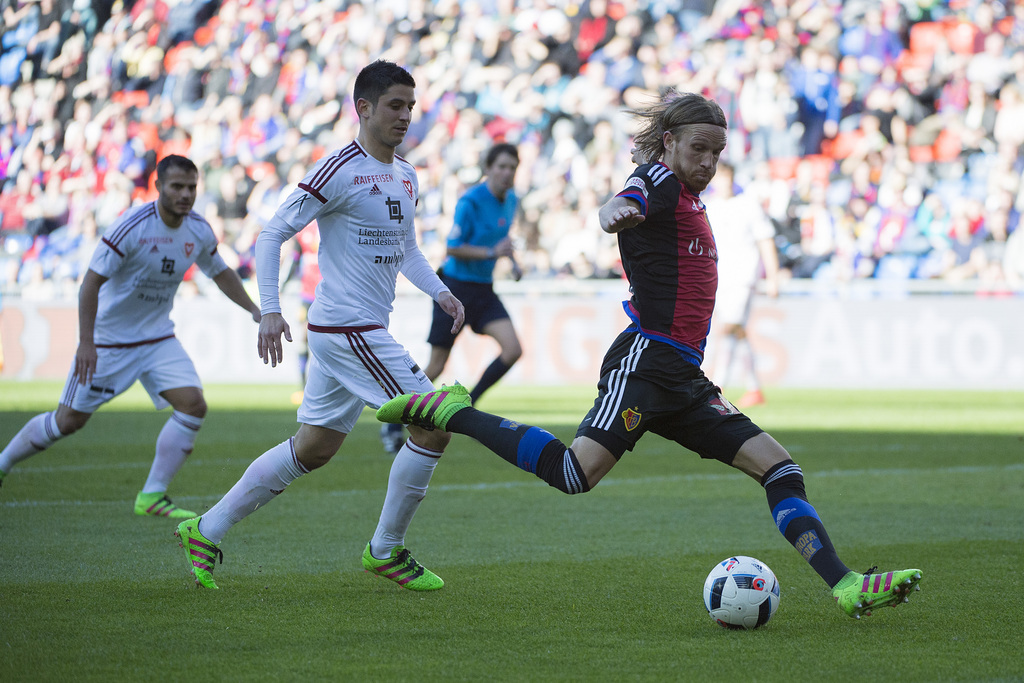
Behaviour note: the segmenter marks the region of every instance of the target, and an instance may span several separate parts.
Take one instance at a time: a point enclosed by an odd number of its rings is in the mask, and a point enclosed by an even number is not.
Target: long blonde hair
[[[634,137],[635,156],[642,163],[650,163],[660,160],[665,153],[663,137],[665,131],[676,133],[680,127],[695,124],[709,124],[728,128],[724,112],[717,103],[696,93],[681,93],[672,89],[667,92],[658,102],[648,107],[628,110],[630,114],[641,122],[640,130]]]

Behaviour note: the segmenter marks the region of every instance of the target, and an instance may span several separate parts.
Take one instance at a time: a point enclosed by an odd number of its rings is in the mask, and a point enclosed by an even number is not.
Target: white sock
[[[0,453],[0,472],[8,473],[19,462],[48,448],[65,435],[58,430],[54,411],[37,415],[29,420]]]
[[[143,493],[165,492],[173,478],[183,465],[188,456],[192,452],[199,430],[204,422],[203,418],[195,417],[178,411],[174,411],[160,432],[156,444],[156,453],[147,480],[142,489]]]
[[[726,334],[720,338],[719,345],[716,351],[714,371],[712,375],[713,381],[722,391],[726,390],[729,382],[734,350],[737,341],[735,337],[730,334]]]
[[[760,384],[755,371],[754,356],[751,345],[746,337],[737,341],[736,353],[742,373],[746,376],[746,390],[755,391],[760,389]]]
[[[291,437],[288,440],[271,448],[253,461],[239,480],[209,511],[202,515],[199,525],[199,532],[213,543],[219,544],[230,528],[281,493],[295,479],[308,472],[298,461],[295,455]]]
[[[404,546],[406,531],[425,494],[436,465],[442,453],[421,447],[408,440],[395,457],[390,472],[387,492],[377,528],[371,541],[371,554],[378,559],[387,559],[395,547]]]

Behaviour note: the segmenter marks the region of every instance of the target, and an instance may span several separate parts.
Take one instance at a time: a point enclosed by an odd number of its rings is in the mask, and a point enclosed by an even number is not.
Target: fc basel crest
[[[626,409],[622,414],[626,430],[631,431],[639,425],[642,415],[634,409]]]
[[[413,187],[413,183],[409,180],[402,180],[403,184],[408,195],[410,199],[414,199]]]
[[[185,253],[188,258],[191,254],[194,249],[195,244],[192,242],[186,242],[184,246]]]

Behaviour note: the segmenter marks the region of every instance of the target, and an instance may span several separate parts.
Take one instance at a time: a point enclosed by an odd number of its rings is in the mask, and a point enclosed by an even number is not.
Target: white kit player
[[[763,266],[768,296],[775,297],[778,293],[778,258],[774,242],[775,229],[756,197],[748,193],[735,194],[734,171],[731,165],[721,162],[711,184],[712,193],[705,201],[718,252],[718,284],[713,325],[719,331],[711,379],[724,390],[731,380],[731,368],[736,363],[742,368],[746,391],[734,404],[742,409],[765,402],[746,328],[760,272]]]
[[[431,391],[433,386],[402,345],[387,332],[399,271],[453,317],[452,334],[462,328],[464,308],[440,281],[417,245],[414,218],[419,193],[415,169],[394,152],[407,133],[415,100],[413,76],[396,64],[379,60],[364,68],[356,77],[353,96],[360,123],[356,141],[320,160],[279,208],[257,238],[256,257],[262,314],[257,349],[264,362],[275,366],[283,359],[282,338],[292,341],[290,329],[281,313],[278,288],[281,245],[315,219],[320,231],[319,264],[322,276],[308,313],[308,374],[295,435],[259,456],[223,498],[201,517],[180,523],[177,532],[197,585],[217,589],[212,574],[215,560],[223,558],[218,544],[234,524],[278,496],[292,480],[326,464],[339,449],[366,405],[376,408],[401,393]],[[410,427],[411,437],[395,456],[377,530],[363,552],[362,567],[412,590],[439,590],[444,582],[412,558],[405,546],[405,533],[427,489],[433,470],[451,436],[447,432]]]
[[[79,292],[79,346],[57,409],[31,418],[0,454],[0,483],[15,464],[48,448],[58,440],[81,429],[98,408],[140,381],[158,410],[171,406],[173,412],[157,438],[155,455],[148,478],[135,500],[135,514],[177,518],[193,517],[195,513],[177,507],[166,495],[167,487],[192,451],[207,410],[200,381],[190,358],[176,337],[170,315],[175,295],[186,272],[194,263],[236,304],[250,312],[255,322],[260,319],[259,309],[247,294],[237,273],[228,267],[217,252],[218,243],[210,224],[192,209],[197,193],[198,171],[193,161],[171,154],[156,165],[158,200],[128,210],[105,233],[93,255]]]

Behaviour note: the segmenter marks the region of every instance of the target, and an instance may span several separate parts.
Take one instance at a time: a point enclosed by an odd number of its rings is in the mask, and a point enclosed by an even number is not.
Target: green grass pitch
[[[360,554],[376,525],[390,465],[369,410],[330,465],[294,482],[285,494],[235,527],[222,544],[226,561],[215,570],[220,592],[195,589],[169,520],[135,517],[131,505],[148,472],[155,437],[166,419],[137,387],[100,410],[84,430],[13,469],[0,490],[0,681],[390,681],[1021,681],[1024,673],[1024,393],[775,391],[749,415],[788,448],[805,473],[808,493],[845,561],[856,569],[921,567],[925,577],[910,603],[855,622],[839,612],[825,586],[774,528],[761,487],[717,462],[707,462],[651,434],[592,493],[569,498],[463,437],[454,437],[407,538],[415,557],[446,579],[444,590],[419,595],[361,571]],[[296,429],[289,387],[209,386],[210,410],[195,450],[168,493],[181,505],[204,512],[234,483],[250,461]],[[709,620],[700,597],[703,580],[713,564],[733,554],[753,555],[771,566],[781,582],[781,607],[767,627],[751,632],[726,631]],[[479,407],[543,426],[568,440],[593,398],[591,387],[529,388],[498,385]],[[29,417],[56,406],[60,385],[0,382],[0,443],[6,443]]]

